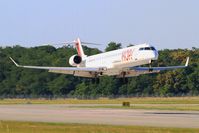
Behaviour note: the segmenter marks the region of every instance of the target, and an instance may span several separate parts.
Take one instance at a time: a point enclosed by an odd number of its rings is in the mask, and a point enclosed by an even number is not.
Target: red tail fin
[[[77,50],[78,54],[80,57],[84,57],[85,55],[82,47],[81,42],[79,38],[78,37],[76,41],[75,39],[75,46]]]

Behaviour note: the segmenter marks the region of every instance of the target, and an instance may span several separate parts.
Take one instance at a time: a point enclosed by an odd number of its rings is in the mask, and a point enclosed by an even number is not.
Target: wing
[[[161,67],[133,67],[130,69],[137,71],[152,71],[150,72],[155,71],[170,70],[173,69],[186,68],[188,65],[189,61],[189,57],[188,56],[186,62],[184,66],[175,66]]]
[[[11,61],[18,67],[26,68],[39,69],[44,69],[50,71],[48,72],[58,73],[67,74],[71,74],[75,76],[88,77],[94,77],[96,73],[99,73],[103,70],[100,68],[95,68],[79,67],[52,67],[36,66],[25,66],[17,64],[10,56]]]
[[[125,72],[125,77],[129,77],[138,76],[144,74],[157,73],[163,70],[169,70],[182,68],[186,68],[188,65],[189,61],[189,57],[188,56],[186,62],[184,66],[176,66],[160,67],[134,67],[126,68],[128,69],[122,72]],[[121,78],[124,77],[123,73],[120,74],[116,76],[119,77],[117,78]]]

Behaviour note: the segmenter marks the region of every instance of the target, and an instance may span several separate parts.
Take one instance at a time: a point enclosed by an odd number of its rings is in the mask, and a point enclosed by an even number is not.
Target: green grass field
[[[199,129],[179,128],[164,128],[152,127],[132,126],[118,126],[104,125],[100,125],[80,124],[72,124],[46,123],[26,122],[5,121],[0,121],[0,133],[183,133],[198,133],[199,131]]]
[[[2,99],[0,100],[0,104],[28,104],[26,103],[33,104],[120,104],[125,101],[127,101],[131,103],[132,104],[199,104],[199,97],[139,97],[141,98],[136,97],[134,98],[119,98],[113,99],[105,98],[101,98],[94,100],[88,100],[70,99],[71,98],[65,99],[55,99],[51,100],[41,99]]]
[[[168,110],[178,110],[195,111],[199,111],[199,97],[167,97],[169,98],[163,97],[144,97],[140,98],[119,98],[115,99],[101,98],[94,100],[90,100],[70,99],[55,99],[51,100],[43,99],[4,99],[0,100],[0,104],[98,104],[95,106],[77,106],[80,108],[115,108],[134,109],[149,109]],[[122,102],[130,102],[131,106],[129,107],[124,107],[122,106]],[[113,104],[111,105],[104,105],[102,104]],[[119,107],[118,105],[119,103]]]

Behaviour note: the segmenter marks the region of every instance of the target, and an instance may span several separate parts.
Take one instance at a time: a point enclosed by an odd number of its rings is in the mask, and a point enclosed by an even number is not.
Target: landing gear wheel
[[[91,79],[92,84],[99,84],[100,80],[99,77],[96,77]]]
[[[128,78],[124,78],[124,83],[127,84],[128,82]]]
[[[122,83],[124,83],[124,84],[128,83],[128,79],[129,78],[125,77],[126,76],[126,72],[122,72]]]
[[[96,78],[96,83],[99,84],[100,80],[99,78]]]

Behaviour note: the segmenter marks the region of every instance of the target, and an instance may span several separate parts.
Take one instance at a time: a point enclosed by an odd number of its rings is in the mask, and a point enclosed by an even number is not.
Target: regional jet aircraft
[[[152,46],[148,44],[142,44],[129,47],[121,49],[89,56],[85,55],[82,47],[80,39],[78,38],[72,43],[74,43],[77,50],[77,54],[70,57],[69,62],[69,64],[74,67],[59,67],[37,66],[32,66],[18,65],[10,56],[10,58],[14,64],[18,67],[26,68],[39,69],[45,69],[53,73],[70,74],[76,76],[93,78],[97,78],[100,76],[106,75],[111,76],[115,76],[119,78],[123,78],[135,76],[140,76],[138,75],[144,74],[157,73],[163,70],[169,70],[173,69],[184,68],[188,66],[189,58],[188,56],[184,66],[179,66],[157,67],[152,67],[150,66],[151,62],[158,59],[158,51]],[[142,67],[142,65],[147,65],[145,64],[149,64],[149,67]]]

